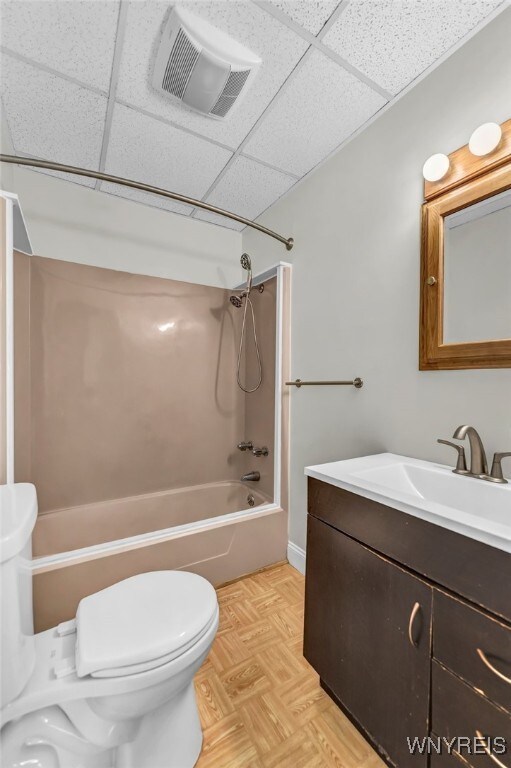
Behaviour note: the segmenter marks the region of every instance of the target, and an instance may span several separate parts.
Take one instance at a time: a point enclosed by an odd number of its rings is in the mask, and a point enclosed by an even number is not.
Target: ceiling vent
[[[166,96],[178,100],[191,109],[216,119],[224,119],[230,115],[246,92],[261,63],[261,59],[245,47],[207,22],[184,9],[175,7],[172,11],[164,28],[156,59],[152,81],[153,87]]]

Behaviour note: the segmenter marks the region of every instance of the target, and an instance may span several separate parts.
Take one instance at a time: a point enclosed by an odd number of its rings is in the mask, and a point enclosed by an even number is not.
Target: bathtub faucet
[[[252,471],[245,474],[241,477],[241,481],[243,482],[248,481],[259,481],[260,479],[260,472],[258,471]]]

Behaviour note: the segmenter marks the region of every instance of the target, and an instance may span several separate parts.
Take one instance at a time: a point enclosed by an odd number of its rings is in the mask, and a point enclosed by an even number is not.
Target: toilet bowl
[[[27,631],[26,599],[31,597],[26,578],[30,553],[23,536],[33,529],[34,486],[26,486],[16,495],[16,485],[0,487],[3,521],[0,544],[2,575],[6,577],[2,594],[2,673],[8,669],[5,651],[12,651],[11,674],[2,675],[0,762],[3,768],[37,767],[48,768],[192,768],[201,752],[202,736],[192,679],[210,651],[218,626],[218,604],[214,588],[199,575],[177,571],[160,571],[136,575],[81,600],[75,619],[36,635]],[[7,537],[5,521],[11,518],[25,529],[15,546],[12,533]],[[23,654],[23,663],[17,663],[17,655]],[[11,514],[3,515],[8,504]]]

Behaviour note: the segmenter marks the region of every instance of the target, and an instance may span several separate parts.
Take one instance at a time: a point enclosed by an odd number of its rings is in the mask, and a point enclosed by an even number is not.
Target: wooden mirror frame
[[[495,151],[484,157],[477,157],[471,154],[467,145],[449,155],[450,169],[446,177],[437,183],[425,182],[424,189],[425,202],[422,207],[422,236],[421,240],[419,370],[432,370],[511,367],[511,339],[491,340],[446,344],[443,340],[444,292],[444,218],[475,203],[511,188],[511,119],[502,125],[502,139]]]

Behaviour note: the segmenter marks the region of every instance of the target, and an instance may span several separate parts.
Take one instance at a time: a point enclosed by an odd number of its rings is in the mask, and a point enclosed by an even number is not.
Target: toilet
[[[157,571],[133,576],[81,600],[75,618],[41,633],[33,634],[31,556],[31,535],[37,518],[37,499],[34,485],[23,483],[0,487],[1,640],[2,644],[0,762],[3,768],[19,768],[33,765],[42,768],[192,768],[201,752],[202,734],[192,680],[208,654],[217,631],[219,613],[215,590],[206,580],[195,574],[177,571]]]

